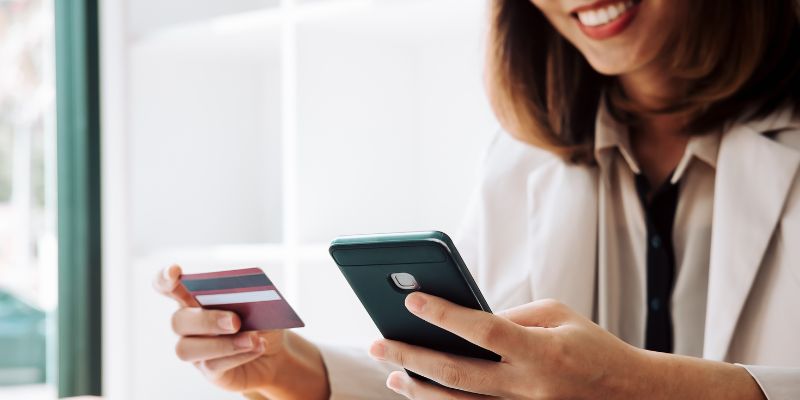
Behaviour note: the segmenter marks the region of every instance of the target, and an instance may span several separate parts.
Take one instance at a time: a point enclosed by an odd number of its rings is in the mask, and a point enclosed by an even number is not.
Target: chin
[[[612,76],[620,75],[634,71],[636,66],[614,60],[598,60],[588,57],[587,58],[590,65],[594,70],[603,75]]]
[[[621,75],[634,72],[641,69],[650,63],[649,61],[655,58],[656,54],[650,54],[647,52],[642,52],[636,44],[631,45],[619,46],[604,46],[601,48],[590,48],[579,49],[590,65],[594,70],[601,74],[610,76]]]

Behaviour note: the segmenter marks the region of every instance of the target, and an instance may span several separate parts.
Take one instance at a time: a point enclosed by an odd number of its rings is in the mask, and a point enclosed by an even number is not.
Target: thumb
[[[565,305],[555,300],[549,299],[543,299],[508,309],[496,314],[519,325],[527,327],[536,327],[551,328],[563,325],[575,314]]]
[[[182,307],[194,306],[198,306],[192,297],[179,282],[180,277],[182,273],[181,267],[177,265],[173,265],[159,272],[153,281],[153,286],[155,290],[163,295],[173,299],[179,303]]]

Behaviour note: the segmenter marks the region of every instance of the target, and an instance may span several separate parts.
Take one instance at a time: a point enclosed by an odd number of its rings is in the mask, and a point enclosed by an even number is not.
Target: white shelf
[[[423,38],[433,31],[441,31],[444,21],[451,35],[457,35],[464,29],[472,29],[483,22],[486,5],[484,0],[313,0],[282,7],[274,0],[269,6],[254,8],[240,12],[233,12],[206,18],[182,20],[152,28],[130,38],[134,44],[165,40],[205,41],[210,39],[230,43],[250,44],[279,33],[282,24],[288,19],[300,26],[315,26],[362,32],[391,32]],[[407,28],[413,23],[413,31]]]

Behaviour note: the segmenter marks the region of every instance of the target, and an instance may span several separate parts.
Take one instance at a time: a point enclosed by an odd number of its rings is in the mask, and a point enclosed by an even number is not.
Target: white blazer
[[[759,121],[730,125],[722,136],[716,170],[708,293],[703,358],[744,364],[771,400],[800,399],[800,119],[785,108]],[[595,316],[598,227],[598,175],[596,169],[568,164],[549,153],[517,141],[506,134],[498,134],[487,153],[479,190],[470,208],[463,230],[456,240],[459,250],[493,309],[500,310],[544,298],[556,298],[590,319]],[[384,387],[388,367],[370,360],[365,352],[323,348],[334,398],[392,398],[393,394]]]

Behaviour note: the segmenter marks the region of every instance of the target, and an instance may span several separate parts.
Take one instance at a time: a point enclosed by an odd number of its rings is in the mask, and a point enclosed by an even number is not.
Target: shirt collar
[[[717,159],[721,135],[720,130],[705,134],[692,136],[688,142],[686,150],[671,179],[671,183],[674,184],[678,182],[688,168],[692,160],[696,159],[704,163],[713,169],[716,169]]]
[[[620,154],[634,173],[638,175],[641,171],[634,157],[630,144],[628,127],[616,120],[611,114],[606,105],[605,100],[602,100],[598,110],[595,127],[595,157],[598,161],[601,167],[607,167],[611,159],[616,154]]]
[[[628,127],[615,119],[611,114],[603,99],[598,110],[595,128],[595,156],[601,168],[607,167],[612,157],[617,154],[621,155],[633,174],[640,174],[641,170],[634,157],[630,142],[630,131]],[[715,169],[721,134],[718,130],[707,134],[692,136],[689,141],[683,156],[671,178],[671,183],[675,184],[680,180],[690,165],[692,160],[696,159]]]

